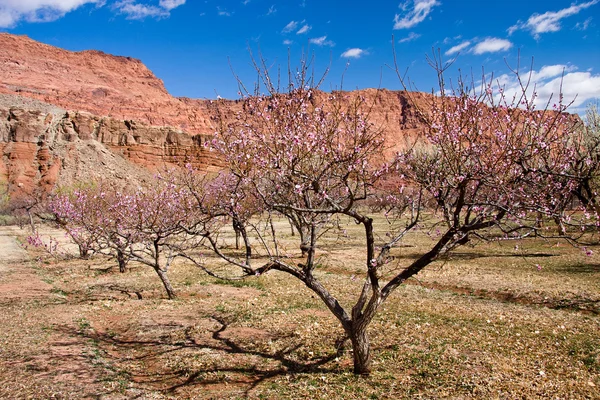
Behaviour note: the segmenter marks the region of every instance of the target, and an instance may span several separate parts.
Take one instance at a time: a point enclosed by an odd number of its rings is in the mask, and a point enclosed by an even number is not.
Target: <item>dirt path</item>
[[[42,281],[40,277],[29,265],[30,257],[17,241],[17,237],[26,232],[15,226],[5,226],[0,228],[0,301],[12,300],[21,300],[35,298],[42,298],[48,296],[52,286]]]
[[[110,393],[104,387],[101,381],[101,370],[91,363],[89,354],[93,350],[88,340],[77,335],[76,328],[71,327],[72,321],[78,317],[68,305],[64,304],[64,294],[60,290],[62,282],[55,283],[56,277],[52,272],[44,269],[45,264],[36,262],[19,243],[17,238],[28,233],[15,226],[1,226],[0,231],[0,328],[0,399],[20,398],[97,398],[96,392]]]
[[[28,256],[26,252],[16,240],[16,236],[23,232],[18,227],[10,226],[0,227],[0,273],[8,270],[11,263],[28,260]]]

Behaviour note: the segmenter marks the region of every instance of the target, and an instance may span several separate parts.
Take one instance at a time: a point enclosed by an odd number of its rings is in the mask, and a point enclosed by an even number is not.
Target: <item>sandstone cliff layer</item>
[[[0,33],[0,93],[16,94],[35,99],[70,110],[78,110],[122,120],[135,120],[147,125],[174,127],[191,135],[200,134],[212,134],[215,130],[211,123],[210,100],[199,100],[173,97],[166,90],[163,83],[139,60],[128,57],[115,56],[97,51],[72,52],[34,41],[27,37]],[[374,103],[371,119],[378,125],[385,125],[390,138],[395,139],[403,136],[403,131],[422,128],[421,122],[411,110],[410,102],[405,92],[369,89],[358,92],[366,98],[367,104]],[[232,113],[240,109],[239,101],[228,101],[227,105]],[[423,103],[423,94],[415,93],[412,100]]]
[[[139,60],[92,51],[72,52],[34,41],[27,37],[0,33],[0,176],[0,188],[7,185],[12,198],[47,192],[57,184],[67,184],[96,177],[127,179],[143,175],[162,166],[182,161],[193,154],[198,157],[195,164],[204,169],[219,169],[219,161],[203,148],[202,143],[210,138],[214,131],[211,109],[214,103],[210,100],[197,100],[173,97],[166,90],[163,83]],[[385,131],[388,147],[401,146],[404,138],[425,129],[413,104],[426,107],[427,95],[402,92],[369,89],[349,94],[364,96],[366,104],[371,105],[370,120]],[[220,106],[226,115],[233,115],[242,108],[239,101],[222,101]]]
[[[194,134],[211,132],[210,123],[205,101],[173,97],[166,90],[163,83],[139,60],[129,57],[116,56],[93,50],[78,52],[72,52],[34,41],[28,37],[0,33],[0,93],[18,94],[33,98],[71,110],[82,110],[97,115],[126,120],[137,120],[149,125],[170,126]]]
[[[40,102],[28,101],[7,95],[0,95],[0,182],[7,189],[12,201],[41,196],[48,193],[57,185],[70,185],[74,183],[102,179],[118,179],[135,183],[149,178],[152,173],[182,162],[193,161],[198,168],[209,170],[219,165],[219,161],[202,144],[208,137],[204,135],[189,135],[170,127],[153,127],[129,120],[118,120],[108,117],[101,117],[85,112],[66,111]]]

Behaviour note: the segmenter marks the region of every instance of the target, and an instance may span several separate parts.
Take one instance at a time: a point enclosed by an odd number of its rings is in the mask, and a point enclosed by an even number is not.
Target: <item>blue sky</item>
[[[574,2],[554,0],[487,1],[473,0],[344,1],[312,0],[235,0],[227,1],[194,0],[0,0],[0,31],[27,35],[36,40],[73,51],[92,49],[139,58],[163,81],[170,94],[195,98],[237,97],[237,86],[228,63],[243,80],[251,85],[256,75],[250,66],[249,47],[256,53],[259,49],[270,65],[281,65],[283,72],[287,68],[288,50],[293,62],[298,60],[303,51],[315,55],[316,72],[330,65],[330,72],[323,89],[339,88],[343,71],[349,65],[344,77],[343,89],[381,87],[395,90],[401,87],[394,73],[388,67],[392,62],[392,34],[400,66],[421,91],[431,91],[436,82],[435,71],[428,66],[426,56],[438,48],[445,59],[458,58],[446,75],[455,79],[459,69],[478,78],[482,72],[493,73],[508,90],[516,84],[507,66],[516,67],[519,60],[523,71],[528,71],[533,58],[533,76],[541,102],[559,89],[560,77],[564,73],[563,89],[567,100],[578,94],[573,111],[582,111],[587,102],[600,100],[600,0]]]

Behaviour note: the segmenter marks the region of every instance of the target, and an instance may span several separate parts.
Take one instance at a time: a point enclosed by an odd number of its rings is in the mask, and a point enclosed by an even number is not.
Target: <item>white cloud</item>
[[[452,47],[444,53],[446,54],[444,55],[451,55],[459,52],[467,48],[472,43],[469,41],[465,41],[461,43]]]
[[[313,38],[309,39],[309,43],[311,43],[320,46],[328,46],[332,47],[335,46],[335,43],[329,40],[327,40],[327,36],[321,36],[323,37]]]
[[[582,22],[577,22],[575,26],[576,29],[584,31],[588,28],[592,20],[591,16],[590,18],[589,18]]]
[[[182,5],[186,3],[186,0],[160,0],[159,2],[159,6],[169,11]]]
[[[558,64],[559,65],[544,66],[538,71],[531,71],[530,75],[533,82],[542,81],[546,79],[551,78],[558,77],[565,73],[571,72],[576,70],[576,67],[570,65],[570,66]]]
[[[464,40],[460,43],[452,47],[445,52],[445,55],[451,56],[462,51],[479,55],[486,53],[491,53],[509,50],[513,45],[511,42],[505,39],[495,38],[486,38],[482,40],[477,38],[468,40]],[[450,39],[443,43],[450,43]],[[459,35],[456,39],[460,39]]]
[[[394,25],[393,29],[407,29],[412,27],[423,21],[430,13],[434,7],[442,4],[436,0],[412,0],[412,7],[409,6],[411,2],[409,1],[400,4],[400,8],[404,11],[408,10],[402,18],[399,14],[396,14],[394,18]]]
[[[444,44],[446,45],[453,42],[453,41],[457,41],[462,39],[462,35],[458,35],[453,37],[448,37],[444,38],[443,43]]]
[[[162,18],[166,18],[170,16],[170,11],[186,3],[186,0],[159,0],[158,5],[150,5],[136,2],[135,0],[121,0],[114,3],[112,7],[117,13],[126,15],[126,19],[137,20],[141,20],[149,17],[158,19]]]
[[[346,58],[359,58],[364,55],[368,54],[364,49],[356,48],[352,48],[347,50],[341,54],[341,57]]]
[[[581,11],[598,3],[600,0],[594,0],[580,4],[572,4],[570,7],[554,12],[549,11],[543,14],[539,14],[535,13],[530,16],[526,22],[519,21],[508,29],[509,35],[518,30],[529,30],[536,39],[538,39],[541,33],[554,32],[560,31],[561,27],[561,20],[567,17],[577,14]]]
[[[273,6],[270,6],[266,14],[268,16],[276,13],[277,12],[277,8],[276,10],[275,5],[271,5]]]
[[[86,4],[95,4],[100,7],[104,5],[105,0],[0,0],[0,28],[9,28],[14,26],[21,21],[32,22],[48,22],[53,21],[62,17],[67,13],[72,11]]]
[[[298,22],[293,20],[290,22],[283,28],[282,33],[288,33],[293,31],[297,28],[298,24]]]
[[[287,39],[283,41],[284,46],[285,45],[289,45],[293,44],[293,41]]]
[[[399,40],[398,42],[401,43],[409,42],[417,39],[422,36],[420,35],[422,34],[417,34],[414,32],[410,32],[408,36]]]
[[[488,38],[475,45],[475,47],[471,50],[475,54],[481,54],[491,52],[495,52],[508,50],[512,47],[512,43],[508,40],[496,38]]]
[[[298,34],[302,34],[306,33],[312,29],[312,27],[306,24],[305,24],[295,33]]]
[[[19,19],[20,19],[18,14],[11,10],[4,10],[0,9],[0,28],[6,28],[14,26]]]
[[[169,16],[169,10],[162,7],[137,3],[133,0],[122,0],[114,3],[113,8],[120,14],[126,14],[126,19],[139,20],[149,17],[156,18],[164,18]]]
[[[221,7],[217,7],[217,14],[220,16],[224,16],[229,17],[233,14],[225,9],[222,9]]]
[[[600,100],[600,74],[593,75],[590,71],[582,72],[577,72],[575,66],[555,65],[543,66],[539,71],[533,71],[529,74],[522,74],[521,79],[526,82],[531,75],[530,84],[526,92],[530,99],[534,92],[537,96],[534,102],[537,109],[545,108],[550,100],[550,107],[559,102],[559,95],[562,87],[562,94],[564,98],[563,104],[568,104],[573,102],[567,111],[572,112],[584,111],[581,107],[591,100]],[[509,75],[505,74],[498,77],[498,82],[503,86],[505,95],[507,99],[511,99],[516,95],[521,94],[521,89],[514,75]],[[495,99],[498,100],[498,94]]]

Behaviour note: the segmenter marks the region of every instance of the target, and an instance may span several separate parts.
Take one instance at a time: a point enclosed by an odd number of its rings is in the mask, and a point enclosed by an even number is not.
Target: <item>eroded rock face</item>
[[[71,110],[82,110],[97,115],[126,120],[137,120],[149,125],[174,127],[192,134],[206,134],[212,132],[205,101],[175,98],[167,92],[162,81],[155,76],[141,61],[130,57],[115,56],[94,50],[78,52],[71,52],[38,42],[27,37],[0,33],[0,93],[18,94],[33,98]]]
[[[31,40],[27,37],[0,33],[0,150],[2,157],[0,164],[0,185],[7,183],[12,197],[33,195],[38,191],[44,194],[57,184],[67,184],[86,179],[148,179],[148,171],[155,171],[164,166],[193,159],[199,168],[217,171],[222,163],[202,146],[215,132],[213,101],[172,97],[162,83],[141,61],[128,57],[115,56],[96,51],[71,52]],[[338,94],[350,102],[353,96],[363,96],[367,105],[373,105],[369,120],[385,132],[390,154],[405,143],[405,139],[426,129],[417,111],[418,107],[427,108],[427,94],[402,92],[368,89]],[[220,101],[221,113],[233,116],[242,109],[241,101]]]
[[[2,157],[0,164],[0,181],[7,182],[10,198],[15,200],[27,197],[38,197],[48,193],[57,185],[70,185],[76,182],[102,179],[107,180],[116,179],[129,180],[133,183],[147,179],[156,171],[186,162],[191,162],[203,170],[219,169],[220,162],[200,144],[209,139],[199,134],[195,140],[187,134],[169,127],[154,127],[131,121],[118,120],[82,112],[45,112],[30,104],[28,109],[13,107],[0,107],[0,150]]]
[[[27,37],[0,33],[0,93],[16,94],[58,106],[64,109],[85,111],[100,116],[107,116],[117,120],[132,120],[150,126],[169,126],[192,135],[212,135],[215,129],[211,119],[212,101],[173,97],[166,90],[162,82],[139,60],[128,57],[115,56],[96,51],[71,52],[38,42]],[[383,90],[368,89],[355,92],[365,98],[367,104],[374,104],[372,119],[377,125],[385,127],[393,143],[407,130],[423,128],[410,102],[423,102],[427,95],[415,93],[410,101],[406,93]],[[241,109],[241,102],[233,100],[222,102],[221,106],[232,115]],[[74,117],[73,121],[84,133],[86,128]]]

